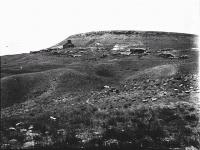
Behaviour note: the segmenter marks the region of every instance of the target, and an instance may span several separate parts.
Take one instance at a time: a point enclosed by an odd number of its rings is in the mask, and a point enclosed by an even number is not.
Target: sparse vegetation
[[[7,56],[1,56],[1,140],[1,149],[18,149],[22,148],[43,149],[128,149],[146,149],[159,150],[195,148],[200,150],[200,106],[197,95],[198,91],[197,82],[197,52],[189,50],[196,44],[192,42],[196,36],[193,35],[170,33],[124,31],[118,31],[102,32],[104,31],[71,36],[67,40],[71,40],[75,47],[63,49],[43,50],[36,53]],[[117,55],[119,56],[112,55],[111,50],[116,43],[121,44],[138,47],[147,47],[150,52],[141,58],[135,54],[125,56]],[[165,50],[175,53],[177,57],[173,59],[160,57],[158,54]],[[187,56],[187,59],[178,59],[179,56]],[[59,46],[67,41],[65,40],[57,45]],[[94,47],[98,41],[100,47]],[[71,57],[75,55],[80,55],[80,57]],[[105,54],[107,57],[100,57]]]

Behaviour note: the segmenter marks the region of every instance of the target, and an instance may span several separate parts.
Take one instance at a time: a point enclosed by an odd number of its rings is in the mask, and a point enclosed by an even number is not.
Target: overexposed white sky
[[[135,30],[158,31],[181,32],[198,34],[198,30],[200,17],[200,0],[0,0],[0,55],[23,53],[49,47],[63,40],[73,34],[93,31],[106,30]]]

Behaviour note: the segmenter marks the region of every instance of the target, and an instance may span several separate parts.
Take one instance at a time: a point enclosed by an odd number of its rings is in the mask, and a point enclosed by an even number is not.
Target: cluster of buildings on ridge
[[[110,49],[105,48],[102,43],[96,43],[92,44],[95,46],[85,47],[77,47],[73,44],[71,40],[67,40],[67,41],[65,44],[57,46],[54,46],[50,48],[39,51],[40,52],[50,52],[51,54],[58,55],[65,55],[73,57],[80,57],[85,54],[89,54],[93,53],[93,54],[97,53],[101,53],[102,54],[101,58],[103,58],[109,55],[124,55],[122,56],[136,55],[140,56],[147,55],[152,52],[149,50],[151,49],[140,47],[142,48],[135,46],[123,44],[116,44]],[[167,49],[160,50],[158,56],[165,58],[177,58],[176,56],[171,53],[168,52],[172,50],[171,48],[167,48]],[[179,57],[184,59],[189,58],[186,56],[182,56],[184,57]],[[30,52],[33,53],[38,53],[38,51],[36,52]]]

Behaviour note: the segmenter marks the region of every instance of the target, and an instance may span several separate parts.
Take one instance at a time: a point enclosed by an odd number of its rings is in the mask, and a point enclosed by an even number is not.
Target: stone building
[[[75,47],[71,40],[68,40],[67,43],[66,42],[63,46],[63,49],[67,48],[71,48]]]

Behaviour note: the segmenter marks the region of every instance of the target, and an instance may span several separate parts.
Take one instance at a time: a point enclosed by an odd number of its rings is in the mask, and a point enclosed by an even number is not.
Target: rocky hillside
[[[74,35],[69,37],[55,46],[50,48],[28,54],[22,54],[6,56],[1,56],[1,141],[0,139],[1,149],[26,149],[28,148],[39,149],[113,149],[172,150],[180,150],[191,149],[196,150],[200,148],[200,105],[198,97],[199,92],[199,88],[197,84],[198,78],[198,49],[195,42],[197,36],[188,34],[157,32],[125,31],[102,31]],[[72,43],[67,44],[70,39]]]
[[[147,32],[139,31],[101,31],[99,32],[90,32],[81,34],[73,35],[69,37],[61,42],[57,44],[57,46],[65,44],[69,39],[73,41],[73,43],[77,46],[83,47],[94,46],[95,43],[99,43],[103,45],[103,46],[110,47],[114,46],[116,44],[125,44],[138,47],[147,47],[155,49],[166,48],[188,48],[195,47],[197,46],[195,42],[197,39],[197,35],[179,33],[161,32],[155,32],[151,31]]]

